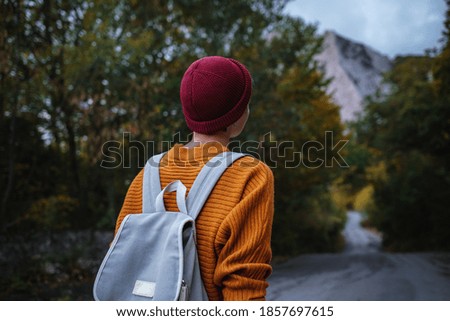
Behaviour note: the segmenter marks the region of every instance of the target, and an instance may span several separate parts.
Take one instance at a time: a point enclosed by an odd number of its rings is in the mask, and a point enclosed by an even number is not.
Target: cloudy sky
[[[286,6],[286,13],[302,18],[309,23],[314,23],[318,25],[319,32],[326,30],[333,30],[345,37],[368,45],[374,49],[393,58],[397,55],[414,54],[423,54],[425,49],[439,47],[439,40],[442,36],[443,24],[445,17],[446,5],[444,0],[293,0]]]

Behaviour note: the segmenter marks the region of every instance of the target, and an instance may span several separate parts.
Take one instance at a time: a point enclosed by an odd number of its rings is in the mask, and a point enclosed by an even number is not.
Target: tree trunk
[[[11,117],[11,120],[9,128],[8,151],[8,163],[7,167],[8,171],[7,180],[6,186],[3,194],[1,206],[1,215],[5,217],[7,207],[11,192],[13,188],[15,176],[14,177],[15,157],[15,150],[16,128],[16,110],[17,100],[14,105]],[[5,219],[1,219],[2,224],[8,220]]]

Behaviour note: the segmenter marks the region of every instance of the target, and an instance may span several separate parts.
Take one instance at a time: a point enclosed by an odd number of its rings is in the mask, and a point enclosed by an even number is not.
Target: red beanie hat
[[[180,95],[183,111],[188,127],[193,131],[205,134],[211,134],[226,128],[237,121],[241,117],[245,111],[250,99],[252,86],[250,74],[246,67],[234,59],[217,56],[213,56],[200,59],[192,63],[185,73],[181,82]]]

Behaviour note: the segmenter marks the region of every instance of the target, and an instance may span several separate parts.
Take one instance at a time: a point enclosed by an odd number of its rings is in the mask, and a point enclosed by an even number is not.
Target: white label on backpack
[[[136,280],[134,288],[132,293],[135,295],[147,297],[152,298],[154,295],[156,284],[155,282],[151,282],[140,280]]]

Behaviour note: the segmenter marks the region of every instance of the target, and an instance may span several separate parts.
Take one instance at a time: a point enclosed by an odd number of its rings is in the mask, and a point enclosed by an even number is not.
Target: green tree
[[[371,161],[372,169],[376,167],[382,170],[369,177],[374,186],[374,202],[376,206],[370,212],[371,221],[383,232],[385,247],[396,250],[424,250],[449,249],[450,234],[446,228],[450,223],[450,216],[448,215],[450,183],[449,151],[450,147],[450,118],[448,77],[449,73],[448,36],[448,17],[444,49],[437,56],[401,57],[397,59],[394,68],[388,78],[392,87],[392,93],[382,99],[372,101],[367,107],[365,116],[358,125],[358,135],[367,145],[373,157]]]
[[[306,252],[331,251],[339,249],[340,244],[340,231],[345,221],[344,212],[337,208],[330,198],[330,187],[333,181],[340,173],[339,164],[333,163],[331,147],[326,140],[326,132],[332,133],[335,144],[343,138],[338,108],[324,93],[327,82],[318,71],[313,58],[321,47],[321,40],[317,35],[314,27],[305,24],[302,20],[289,17],[282,17],[271,25],[265,42],[243,52],[243,61],[248,62],[254,81],[255,93],[251,102],[251,119],[242,138],[245,141],[261,141],[262,155],[267,164],[273,168],[276,183],[273,249],[276,255],[293,255]]]
[[[8,157],[1,161],[8,170],[3,173],[2,211],[18,218],[35,217],[38,210],[50,217],[32,222],[53,222],[51,207],[64,209],[66,217],[76,217],[66,228],[112,227],[129,182],[151,154],[167,147],[156,144],[155,150],[147,150],[147,142],[170,141],[178,131],[182,140],[189,134],[183,120],[179,98],[179,85],[183,72],[192,61],[204,55],[219,55],[232,56],[243,61],[251,70],[254,82],[254,94],[251,101],[252,119],[241,139],[245,141],[263,141],[262,146],[272,153],[265,161],[275,160],[279,164],[274,170],[277,180],[277,219],[274,245],[279,253],[333,249],[343,222],[342,212],[336,210],[329,196],[330,183],[339,175],[338,166],[300,166],[285,168],[286,158],[294,159],[304,144],[312,140],[326,148],[316,150],[312,158],[332,162],[331,146],[327,145],[325,131],[333,132],[335,143],[342,138],[342,129],[337,108],[324,93],[327,83],[319,72],[313,58],[320,48],[321,42],[314,27],[282,13],[286,1],[251,0],[216,1],[177,1],[45,0],[5,1],[1,2],[4,15],[0,40],[1,78],[1,122],[7,132],[1,146]],[[28,153],[39,158],[40,172],[21,172],[19,168]],[[296,149],[284,150],[285,144],[274,149],[264,141],[265,134],[270,132],[277,143],[293,141]],[[28,179],[41,181],[40,192],[18,192]],[[24,147],[21,142],[32,133],[36,139],[32,146]],[[11,199],[11,195],[22,195],[20,211]],[[105,148],[108,141],[119,146],[117,150]],[[112,159],[113,170],[100,165]],[[292,235],[281,242],[283,235]],[[17,134],[19,128],[24,137]],[[32,153],[34,147],[40,152]]]

